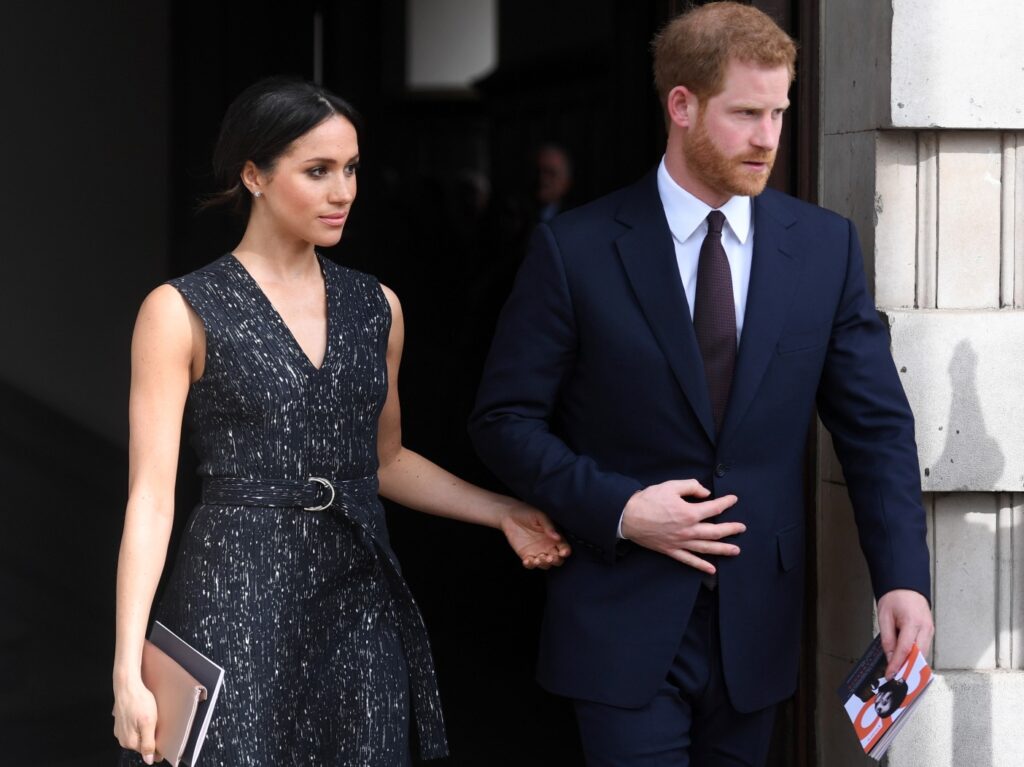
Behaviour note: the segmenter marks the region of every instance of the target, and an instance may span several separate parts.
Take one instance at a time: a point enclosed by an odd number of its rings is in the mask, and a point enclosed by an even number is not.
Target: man
[[[867,290],[859,246],[850,221],[764,187],[774,160],[794,71],[795,45],[765,14],[738,2],[705,4],[673,20],[655,39],[655,78],[669,133],[662,164],[638,183],[539,226],[498,326],[470,428],[479,453],[504,482],[552,516],[579,544],[571,561],[550,577],[538,677],[547,689],[574,699],[588,765],[763,765],[771,734],[774,707],[796,688],[804,579],[805,512],[802,489],[804,444],[815,401],[842,463],[876,597],[890,676],[914,644],[927,648],[933,631],[929,605],[929,568],[912,416],[888,350],[888,337]]]
[[[571,161],[566,150],[557,144],[545,143],[538,148],[534,157],[536,169],[535,192],[535,200],[537,207],[538,220],[547,223],[560,212],[572,185],[572,170]]]

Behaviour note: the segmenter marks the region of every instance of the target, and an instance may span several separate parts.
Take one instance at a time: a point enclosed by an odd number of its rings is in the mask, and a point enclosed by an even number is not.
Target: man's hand
[[[672,480],[645,488],[632,496],[627,503],[622,518],[622,535],[637,544],[666,555],[682,563],[708,574],[713,574],[717,571],[711,563],[696,555],[736,556],[741,550],[733,543],[722,543],[721,539],[745,532],[746,526],[739,522],[715,523],[706,521],[718,515],[736,503],[738,497],[729,495],[713,500],[689,502],[682,499],[688,497],[704,499],[711,493],[695,480]]]
[[[922,653],[927,653],[934,633],[933,619],[927,599],[921,594],[915,591],[906,589],[895,589],[883,595],[878,601],[878,617],[882,647],[888,661],[885,673],[886,679],[891,679],[906,660],[912,645],[916,643]]]

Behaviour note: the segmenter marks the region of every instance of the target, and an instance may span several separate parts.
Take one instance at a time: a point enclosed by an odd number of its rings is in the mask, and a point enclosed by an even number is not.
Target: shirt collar
[[[705,221],[712,208],[682,187],[670,176],[663,157],[657,171],[657,181],[658,189],[672,235],[679,243],[686,242]],[[752,221],[752,199],[748,196],[734,196],[718,209],[725,215],[728,226],[739,241],[745,244],[750,233]]]

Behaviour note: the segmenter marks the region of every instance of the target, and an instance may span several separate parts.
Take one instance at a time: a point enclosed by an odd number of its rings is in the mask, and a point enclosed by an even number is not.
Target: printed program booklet
[[[884,674],[887,663],[881,644],[880,636],[876,636],[864,654],[839,689],[838,693],[864,752],[873,759],[880,760],[909,716],[910,711],[932,680],[933,674],[917,645],[913,645],[906,661],[891,680],[886,680]]]

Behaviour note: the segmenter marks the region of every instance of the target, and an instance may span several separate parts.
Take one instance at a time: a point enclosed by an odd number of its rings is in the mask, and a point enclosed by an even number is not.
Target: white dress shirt
[[[670,176],[663,157],[657,172],[658,190],[673,239],[677,264],[689,307],[691,321],[693,316],[700,247],[707,232],[707,216],[713,209],[677,184]],[[723,228],[722,243],[730,265],[736,315],[737,343],[741,337],[752,262],[753,238],[752,199],[746,196],[733,196],[719,209],[724,215],[727,223]]]
[[[691,321],[693,316],[700,248],[707,233],[707,216],[713,209],[676,183],[667,170],[663,156],[657,172],[657,187],[672,235],[678,269],[689,307]],[[727,223],[723,227],[722,242],[730,267],[736,315],[737,344],[742,333],[751,269],[753,245],[752,199],[747,196],[734,196],[718,209],[724,214]],[[621,516],[618,527],[618,538],[623,538]]]

